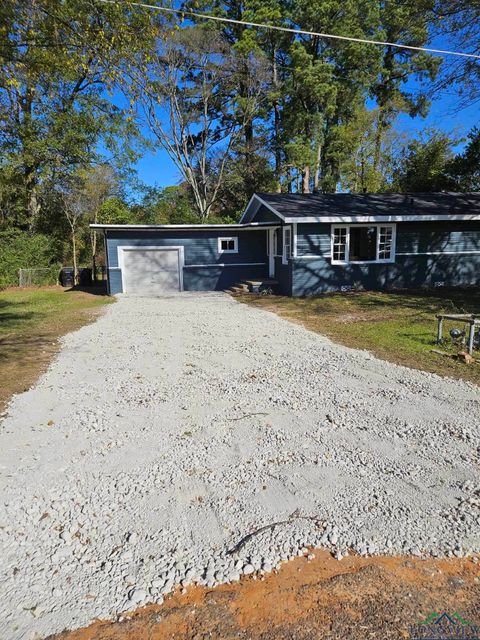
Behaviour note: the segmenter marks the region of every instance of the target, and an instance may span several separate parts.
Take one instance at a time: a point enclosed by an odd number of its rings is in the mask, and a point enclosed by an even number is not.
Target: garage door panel
[[[142,295],[149,296],[162,294],[180,290],[180,277],[179,252],[175,249],[158,249],[153,250],[137,249],[124,250],[123,270],[124,288],[125,293],[133,295]]]

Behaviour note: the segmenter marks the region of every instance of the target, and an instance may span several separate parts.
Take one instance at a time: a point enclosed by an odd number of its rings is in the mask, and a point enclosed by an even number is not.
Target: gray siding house
[[[277,290],[285,295],[299,296],[358,289],[381,290],[401,288],[480,285],[480,193],[460,194],[449,193],[409,194],[259,194],[252,197],[239,223],[230,225],[91,225],[93,229],[103,230],[105,237],[109,294],[159,295],[170,291],[193,290],[223,290],[242,280],[273,280],[277,282]]]

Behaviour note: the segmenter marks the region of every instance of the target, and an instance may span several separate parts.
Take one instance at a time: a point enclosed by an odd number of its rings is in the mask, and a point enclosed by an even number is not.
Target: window
[[[349,262],[376,261],[377,233],[377,228],[373,226],[374,227],[351,227],[349,230],[350,235],[349,250]]]
[[[379,228],[378,253],[378,260],[391,260],[393,256],[393,226],[384,226]]]
[[[292,238],[291,227],[285,226],[283,229],[283,247],[282,260],[283,264],[287,264],[292,252]]]
[[[345,226],[332,226],[331,247],[333,264],[361,263],[376,262],[394,262],[395,254],[395,225],[345,225]]]
[[[218,240],[218,253],[238,253],[238,237],[219,237]]]
[[[346,262],[347,242],[347,236],[348,228],[344,227],[335,227],[333,230],[332,253],[332,262]]]

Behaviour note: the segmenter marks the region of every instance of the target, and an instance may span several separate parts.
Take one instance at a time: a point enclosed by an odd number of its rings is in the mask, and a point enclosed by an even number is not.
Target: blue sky
[[[419,132],[428,128],[434,128],[444,131],[457,139],[464,138],[473,127],[480,124],[479,109],[478,104],[463,109],[459,111],[458,107],[459,101],[454,89],[449,92],[437,97],[432,101],[429,113],[426,118],[412,118],[407,115],[400,115],[395,126],[400,131],[405,133],[410,137],[415,137]],[[156,185],[162,187],[177,184],[180,180],[180,174],[166,152],[160,149],[156,152],[146,151],[136,165],[139,180],[148,185]],[[448,49],[455,46],[443,38],[436,38],[431,45],[436,48]],[[417,81],[410,81],[405,87],[413,91],[419,87]],[[457,151],[463,149],[464,143],[460,143],[457,147]]]

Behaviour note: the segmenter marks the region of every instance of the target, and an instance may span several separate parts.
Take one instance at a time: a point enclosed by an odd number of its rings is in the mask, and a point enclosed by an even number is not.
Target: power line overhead
[[[419,47],[398,43],[376,40],[372,40],[304,30],[281,26],[265,24],[199,13],[191,11],[137,2],[124,2],[123,4],[154,10],[161,12],[177,14],[184,16],[189,16],[201,19],[241,25],[249,27],[266,29],[302,35],[368,44],[380,46],[388,46],[406,50],[420,51],[440,55],[449,55],[480,60],[480,54],[462,52],[426,47]],[[111,4],[117,4],[116,0],[100,0],[100,2]]]

